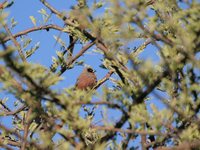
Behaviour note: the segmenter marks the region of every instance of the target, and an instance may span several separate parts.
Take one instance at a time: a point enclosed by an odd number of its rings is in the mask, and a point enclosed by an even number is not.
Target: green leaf
[[[66,48],[66,45],[64,41],[59,37],[54,35],[55,36],[53,36],[56,41],[57,42],[62,46]]]
[[[34,25],[35,27],[36,25],[36,18],[35,20],[34,16],[29,16],[29,17]]]
[[[42,9],[38,11],[39,13],[45,16],[48,16],[47,12],[45,11],[47,10]]]
[[[31,56],[39,47],[40,42],[38,42],[34,45],[34,48],[33,46],[30,50],[26,51],[25,55],[26,54],[25,58],[26,57],[27,58]]]
[[[27,48],[32,41],[31,39],[23,39],[23,46],[22,44],[23,49]]]
[[[38,11],[41,15],[42,13],[42,17],[45,24],[49,19],[51,15],[47,14],[46,10],[42,9]]]
[[[11,28],[14,28],[17,24],[17,22],[13,19],[15,18],[11,18]]]

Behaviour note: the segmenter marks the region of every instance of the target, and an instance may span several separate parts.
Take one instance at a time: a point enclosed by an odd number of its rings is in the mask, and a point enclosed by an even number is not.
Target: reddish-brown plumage
[[[90,67],[86,67],[88,68],[84,68],[84,69],[78,78],[76,84],[76,88],[81,90],[92,89],[97,83],[97,79],[95,73],[95,71]]]

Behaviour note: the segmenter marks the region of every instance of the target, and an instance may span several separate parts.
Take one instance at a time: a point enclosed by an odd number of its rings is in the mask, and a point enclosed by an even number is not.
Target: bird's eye
[[[88,68],[88,70],[87,68],[88,72],[94,72],[92,68]]]

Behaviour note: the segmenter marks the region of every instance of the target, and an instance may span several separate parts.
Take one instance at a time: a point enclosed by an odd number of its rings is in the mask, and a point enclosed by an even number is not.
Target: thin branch
[[[2,77],[3,74],[8,72],[10,76],[12,76],[11,82],[12,82],[13,87],[15,87],[18,91],[19,92],[23,92],[23,89],[21,84],[13,77],[11,73],[8,69],[9,68],[3,67],[5,66],[0,65],[0,78],[1,78],[6,81],[7,81],[7,77],[6,79],[3,75]],[[4,56],[6,57],[10,54],[8,53]],[[7,51],[8,50],[4,51],[7,52]],[[7,70],[7,72],[4,71]]]
[[[128,149],[130,140],[136,137],[136,135],[130,134],[128,134],[122,142],[122,149]],[[131,123],[130,122],[129,125],[128,129],[130,129],[131,131],[132,127]]]
[[[10,38],[14,44],[16,46],[21,59],[22,59],[23,62],[26,62],[26,59],[23,53],[20,45],[16,40],[14,36],[12,34],[10,30],[6,24],[3,24],[3,26],[5,29]]]
[[[119,121],[115,124],[114,129],[118,130],[119,129],[121,128],[128,119],[129,117],[128,113],[124,110],[123,111],[122,107],[117,104],[112,103],[112,102],[103,101],[99,101],[97,102],[87,102],[89,103],[78,102],[75,104],[82,104],[97,105],[106,105],[110,106],[114,108],[118,108],[122,111],[123,115]],[[105,135],[105,136],[101,138],[100,143],[102,143],[106,141],[107,141],[114,136],[117,132],[111,132]],[[97,127],[99,126],[94,126]],[[103,130],[103,127],[102,128]],[[105,129],[106,131],[106,128]]]
[[[124,114],[117,123],[116,123],[114,128],[119,128],[120,129],[127,121],[129,117],[129,115],[125,114]],[[113,132],[115,133],[109,133],[105,135],[105,136],[101,138],[100,143],[106,142],[110,140],[113,136],[115,136],[117,132]]]
[[[185,114],[184,110],[181,110],[174,106],[170,103],[169,102],[167,99],[161,96],[156,93],[152,93],[158,98],[165,104],[173,111],[175,112],[182,118],[186,121],[191,122],[191,121],[196,124],[199,125],[200,125],[200,120],[197,116],[196,118],[196,114],[189,116],[186,114]]]
[[[163,147],[165,146],[161,147],[159,147],[155,150],[190,150],[195,149],[200,147],[200,140],[195,140],[193,141],[186,141],[182,143],[181,143],[177,146],[171,147],[167,148],[169,147]]]
[[[76,105],[117,105],[111,102],[105,101],[89,102],[85,102],[80,101],[73,103]]]
[[[141,135],[141,144],[142,150],[146,150],[145,146],[146,142],[146,138],[147,134],[145,135]],[[145,123],[142,123],[141,125],[142,129],[145,129]]]
[[[75,44],[75,43],[79,40],[72,37],[74,36],[69,35],[69,45],[65,51],[67,51],[62,54],[66,54],[64,53],[68,52],[67,57],[67,59],[71,59],[71,57],[72,57]]]
[[[15,110],[17,111],[13,111],[6,106],[2,101],[1,99],[0,102],[0,106],[1,104],[4,110],[4,114],[2,115],[14,115],[17,119],[21,120],[21,118],[16,114],[21,111],[22,110],[20,109]],[[20,111],[19,111],[19,110],[20,110]]]
[[[47,30],[48,31],[50,29],[54,29],[60,31],[61,31],[68,33],[67,31],[63,31],[65,29],[61,27],[56,25],[50,24],[48,25],[46,25],[42,26],[44,25],[40,26],[31,28],[25,30],[13,35],[14,38],[16,38],[27,34],[35,31],[42,30]],[[10,40],[12,39],[10,37],[6,37],[1,41],[6,42]]]
[[[163,136],[162,139],[163,140],[157,139],[155,141],[148,143],[145,144],[146,149],[149,149],[150,147],[155,148],[160,147],[158,146],[164,145],[164,141],[165,141],[171,137],[170,134],[167,134]]]
[[[173,46],[174,43],[168,38],[165,36],[159,33],[155,34],[157,33],[151,32],[149,31],[148,27],[144,26],[142,23],[142,22],[138,16],[136,16],[132,18],[134,23],[135,23],[146,33],[152,38],[158,41],[162,41],[167,44],[171,46]]]
[[[24,135],[23,139],[24,139],[22,143],[22,147],[21,150],[25,150],[25,148],[26,150],[27,140],[29,129],[31,123],[30,118],[30,116],[32,112],[32,108],[29,108],[28,113],[27,111],[24,123]]]
[[[4,130],[8,133],[13,134],[19,138],[19,139],[24,140],[22,136],[14,130],[8,128],[1,124],[0,125],[0,129]],[[45,150],[45,149],[38,145],[34,142],[33,141],[29,141],[28,144],[29,146],[33,146],[39,150]]]
[[[98,39],[98,41],[96,43],[97,48],[98,48],[103,51],[105,55],[107,54],[108,50],[108,49],[103,42]]]
[[[63,74],[70,65],[71,65],[81,56],[91,47],[95,44],[95,41],[93,41],[91,42],[86,45],[80,50],[78,54],[77,54],[73,57],[67,61],[65,66],[61,68],[61,70],[57,73],[59,76]]]
[[[61,13],[52,6],[47,2],[45,1],[47,0],[40,0],[40,2],[42,2],[50,11],[51,9],[51,12],[57,15],[63,19],[64,20],[68,19],[61,14],[63,13]],[[74,24],[70,24],[70,23],[69,21],[69,25],[72,25]]]
[[[81,101],[73,103],[76,105],[106,105],[110,107],[111,108],[116,108],[120,110],[121,110],[124,115],[125,116],[129,116],[127,110],[126,112],[123,108],[123,106],[121,106],[118,104],[112,102],[104,101],[89,102],[82,102]]]
[[[149,0],[146,4],[146,6],[152,5],[157,1],[155,0]]]
[[[140,95],[133,100],[138,104],[138,103],[142,103],[145,97],[149,95],[149,93],[151,93],[155,88],[155,87],[159,85],[164,77],[168,76],[169,72],[167,71],[163,71],[163,73],[153,82],[151,83],[153,84],[147,85],[146,84],[147,88],[145,91],[144,91],[138,94]]]
[[[98,81],[97,85],[93,88],[96,89],[99,87],[108,80],[109,80],[109,79],[114,72],[115,71],[109,71],[105,76],[105,77]]]
[[[93,128],[97,130],[104,130],[114,132],[118,132],[132,134],[147,135],[158,135],[162,136],[166,134],[156,131],[137,131],[129,129],[124,129],[112,127],[104,126],[91,126],[91,128]]]
[[[15,115],[20,112],[24,110],[27,106],[24,105],[19,108],[13,111],[9,110],[11,111],[6,110],[8,111],[4,111],[4,115],[7,116],[11,115]],[[1,104],[2,104],[2,103],[1,102]]]
[[[133,58],[139,56],[137,55],[141,52],[141,48],[143,50],[145,48],[152,42],[152,39],[149,38],[145,40],[145,42],[138,47],[132,52],[128,55],[131,55],[128,57],[132,56]]]
[[[6,142],[6,144],[11,146],[20,147],[21,145],[22,144],[18,141],[15,141],[11,139],[3,138],[5,137],[0,136],[0,146],[3,146]]]
[[[68,46],[62,53],[63,57],[67,52],[67,60],[70,60],[72,57],[74,49],[75,43],[79,40],[72,37],[74,36],[69,35],[69,45]],[[52,68],[53,64],[52,64],[50,68],[52,72],[54,72],[55,73],[57,69],[58,68]],[[65,64],[61,64],[62,69],[63,67],[67,67],[62,65],[67,65]]]
[[[72,20],[71,19],[66,17],[63,13],[60,12],[52,6],[45,0],[40,0],[41,4],[42,3],[53,13],[65,22],[66,25],[72,26],[79,30],[80,31],[82,31],[85,36],[92,40],[95,40],[95,38],[86,31],[82,30],[81,28],[74,24]]]
[[[58,133],[59,135],[63,137],[66,141],[68,141],[75,147],[79,146],[78,145],[78,143],[74,140],[74,136],[70,135],[72,136],[68,135],[65,135],[61,133]]]

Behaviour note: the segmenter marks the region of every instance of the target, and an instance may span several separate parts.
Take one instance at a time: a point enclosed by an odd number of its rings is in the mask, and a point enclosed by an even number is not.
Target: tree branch
[[[86,45],[80,50],[78,54],[75,55],[75,56],[68,60],[67,61],[65,66],[61,68],[61,70],[57,73],[59,76],[63,74],[70,65],[71,65],[81,56],[91,47],[95,44],[95,41],[93,41],[91,42]]]
[[[20,36],[22,36],[35,31],[42,30],[47,30],[48,31],[50,29],[54,29],[60,31],[66,32],[67,34],[67,31],[62,31],[65,29],[63,28],[62,28],[56,25],[50,24],[48,25],[46,25],[42,26],[44,25],[40,26],[31,28],[25,30],[13,35],[14,38],[16,38]],[[6,42],[12,39],[10,38],[12,37],[7,37],[9,36],[6,37],[1,41]]]
[[[99,87],[108,80],[109,80],[109,79],[114,72],[115,71],[109,71],[105,76],[105,77],[98,81],[97,85],[93,88],[96,89]]]
[[[161,135],[159,136],[166,135],[162,133],[157,131],[136,131],[129,129],[124,129],[112,127],[104,126],[95,126],[93,125],[90,127],[98,130],[104,130],[114,132],[118,132],[132,134],[147,135]]]
[[[26,59],[23,53],[20,45],[16,40],[14,36],[12,34],[10,30],[6,24],[3,24],[3,28],[4,27],[6,31],[9,36],[9,37],[17,48],[19,54],[21,59],[22,59],[23,62],[26,62]]]
[[[0,138],[0,146],[6,145],[4,144],[7,143],[7,145],[18,147],[22,146],[20,145],[22,144],[18,141],[16,141],[2,137],[1,135]]]
[[[26,148],[28,135],[29,129],[31,123],[30,116],[32,113],[32,108],[29,108],[28,112],[26,114],[24,122],[24,134],[22,144],[21,150],[25,150]]]
[[[195,140],[193,141],[184,141],[186,142],[181,143],[177,146],[166,148],[168,147],[159,147],[155,150],[190,150],[195,149],[200,147],[200,140]]]
[[[11,115],[15,115],[20,112],[24,110],[27,106],[24,105],[19,108],[13,111],[10,110],[4,111],[4,115],[8,116]],[[2,104],[2,103],[1,102],[1,104]]]
[[[19,139],[24,140],[22,136],[14,130],[8,128],[1,124],[0,123],[0,127],[3,131],[4,130],[8,133],[13,134],[19,138]],[[29,146],[33,146],[39,150],[45,150],[45,149],[38,145],[34,142],[33,141],[29,141],[28,144]]]

